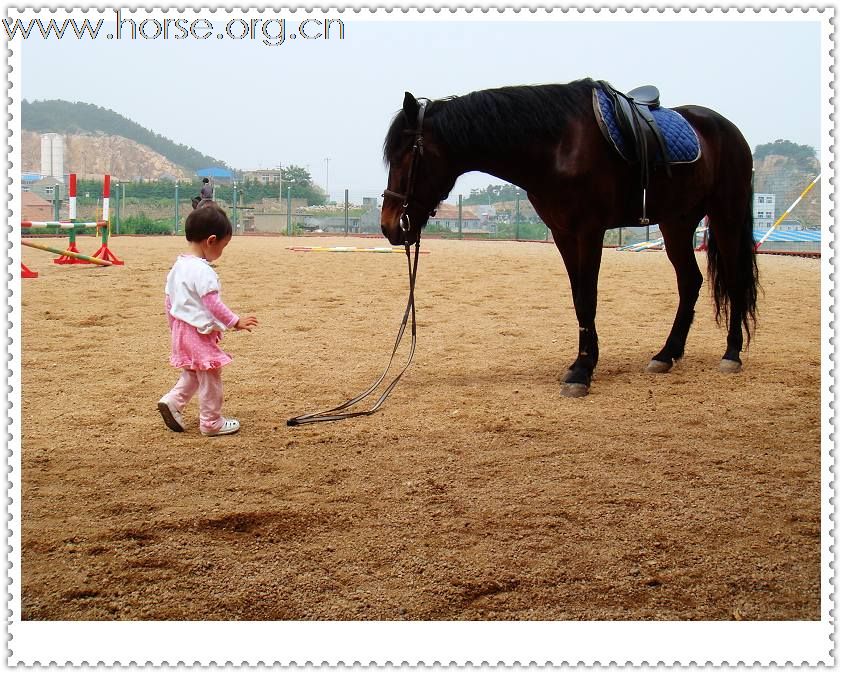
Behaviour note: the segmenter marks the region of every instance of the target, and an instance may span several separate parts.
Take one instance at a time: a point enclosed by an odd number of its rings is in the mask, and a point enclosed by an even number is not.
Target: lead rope
[[[287,426],[297,426],[312,423],[337,421],[354,417],[371,415],[378,410],[396,385],[413,360],[416,344],[416,316],[414,298],[414,289],[419,257],[420,238],[415,245],[414,262],[410,254],[411,243],[405,243],[409,274],[409,296],[404,314],[388,364],[379,379],[366,390],[357,396],[336,407],[324,411],[300,415],[287,420]],[[373,393],[386,377],[402,339],[410,316],[411,316],[411,343],[407,362],[390,384],[386,388],[377,400],[373,407],[367,410],[357,411],[342,411],[359,403]]]

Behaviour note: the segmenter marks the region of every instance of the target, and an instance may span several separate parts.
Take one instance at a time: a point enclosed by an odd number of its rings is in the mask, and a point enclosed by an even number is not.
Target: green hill
[[[228,167],[225,162],[203,154],[188,146],[177,143],[151,131],[111,110],[87,103],[73,103],[61,100],[35,101],[31,102],[24,100],[22,104],[22,129],[39,133],[88,134],[100,133],[110,135],[121,136],[146,146],[163,156],[170,161],[193,171],[212,166]]]

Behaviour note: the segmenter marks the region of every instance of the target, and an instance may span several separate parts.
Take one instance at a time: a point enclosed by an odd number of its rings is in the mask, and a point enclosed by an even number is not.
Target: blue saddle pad
[[[662,107],[650,111],[658,125],[664,138],[668,155],[666,163],[691,163],[697,160],[701,155],[700,143],[694,130],[687,120],[674,110]],[[598,103],[598,113],[601,118],[603,130],[607,132],[611,141],[623,157],[628,158],[633,154],[633,149],[628,149],[617,122],[613,106],[609,98],[601,88],[595,88],[594,92]],[[659,149],[656,160],[664,162]]]

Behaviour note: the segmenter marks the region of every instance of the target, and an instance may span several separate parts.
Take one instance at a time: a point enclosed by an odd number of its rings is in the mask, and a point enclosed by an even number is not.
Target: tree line
[[[291,166],[283,169],[283,198],[306,199],[309,206],[325,204],[326,196],[320,187],[313,184],[311,175],[304,167]],[[170,200],[174,198],[175,184],[167,179],[158,181],[125,182],[120,194],[125,193],[127,199],[148,200]],[[265,184],[254,181],[237,181],[237,198],[239,203],[248,204],[259,202],[264,198],[278,200],[280,196],[279,184]],[[77,184],[77,193],[84,198],[99,198],[102,193],[102,180],[79,180]],[[189,182],[179,181],[178,186],[180,199],[190,200],[193,196],[198,196],[202,185],[201,179],[197,177]],[[232,204],[234,196],[234,188],[232,184],[216,183],[215,188],[216,200]],[[112,190],[118,189],[112,181]]]

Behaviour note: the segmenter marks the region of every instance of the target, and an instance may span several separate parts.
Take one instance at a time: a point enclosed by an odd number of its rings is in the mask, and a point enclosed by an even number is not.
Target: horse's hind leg
[[[679,294],[679,302],[672,328],[662,349],[653,358],[647,367],[647,372],[661,373],[669,371],[675,362],[683,356],[687,338],[694,316],[694,310],[703,280],[693,249],[693,234],[696,226],[694,221],[690,223],[675,224],[661,223],[661,229],[664,239],[666,253],[675,270]]]

